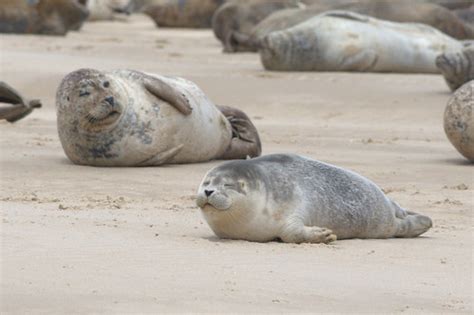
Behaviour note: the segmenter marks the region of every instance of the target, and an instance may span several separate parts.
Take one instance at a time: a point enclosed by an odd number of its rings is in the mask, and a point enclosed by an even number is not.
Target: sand
[[[15,124],[0,122],[1,164],[1,313],[68,313],[191,312],[216,313],[239,312],[272,313],[304,312],[365,313],[472,313],[473,220],[473,168],[451,146],[443,132],[442,117],[450,92],[440,75],[419,75],[336,73],[277,73],[264,71],[256,54],[222,54],[220,45],[209,30],[157,29],[146,17],[134,16],[129,23],[117,22],[87,23],[81,32],[59,37],[4,35],[0,37],[1,78],[28,96],[42,99],[44,107]],[[338,241],[330,245],[267,243],[221,240],[213,235],[194,203],[194,194],[206,171],[222,162],[147,168],[100,168],[77,166],[68,161],[58,140],[55,119],[55,91],[62,77],[80,67],[105,69],[128,68],[185,77],[196,82],[215,103],[237,107],[247,112],[261,133],[264,154],[283,152],[297,153],[354,170],[373,180],[403,207],[431,216],[435,226],[422,237],[414,239],[365,240]]]

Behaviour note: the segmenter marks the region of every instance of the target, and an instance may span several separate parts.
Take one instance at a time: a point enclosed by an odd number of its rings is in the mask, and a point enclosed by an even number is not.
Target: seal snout
[[[207,197],[211,196],[214,191],[215,190],[204,190],[204,192]]]
[[[113,96],[108,96],[110,97],[107,97],[103,100],[111,106],[114,107],[115,105],[115,100]]]

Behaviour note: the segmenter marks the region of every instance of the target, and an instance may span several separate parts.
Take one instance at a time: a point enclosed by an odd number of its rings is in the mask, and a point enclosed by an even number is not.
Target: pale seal
[[[216,107],[194,83],[179,77],[170,77],[127,70],[119,70],[104,72],[91,69],[82,69],[71,73],[63,79],[58,89],[56,98],[58,130],[63,149],[71,161],[77,164],[99,166],[152,166],[167,163],[188,163],[206,161],[213,159],[234,159],[260,155],[261,145],[257,131],[247,116],[239,110],[227,107]]]
[[[336,239],[367,238],[415,237],[426,232],[432,225],[431,218],[402,209],[399,205],[392,201],[371,181],[353,172],[328,164],[297,155],[289,154],[272,154],[249,160],[227,162],[209,171],[205,176],[198,190],[196,201],[209,225],[218,237],[263,242],[279,239],[285,242],[296,243],[306,242],[317,243],[326,243]]]
[[[89,13],[86,7],[74,0],[1,0],[0,9],[0,33],[20,33],[33,34],[56,35],[64,35],[71,30],[78,30],[87,18]]]
[[[10,122],[14,122],[23,118],[28,115],[36,108],[40,108],[42,105],[40,101],[36,99],[28,99],[24,97],[17,91],[6,83],[1,81],[0,82],[0,103],[5,103],[10,104],[13,106],[0,107],[0,119],[4,119]]]
[[[460,153],[470,161],[474,163],[474,80],[471,80],[458,89],[457,89],[448,102],[444,115],[444,130],[449,140],[458,151]]]
[[[464,44],[431,27],[420,24],[387,22],[352,12],[342,11],[330,11],[319,15],[286,30],[271,33],[264,38],[260,51],[261,60],[265,68],[269,70],[290,71],[350,71],[373,72],[428,73],[439,73],[435,63],[436,57],[441,53],[461,50]]]
[[[465,83],[469,81],[474,80],[474,46],[469,47],[465,48],[462,51],[443,54],[437,57],[436,64],[439,69],[443,75],[446,82],[453,92]]]

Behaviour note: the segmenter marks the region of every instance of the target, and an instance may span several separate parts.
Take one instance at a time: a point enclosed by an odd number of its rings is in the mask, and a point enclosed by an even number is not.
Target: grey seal
[[[288,154],[272,154],[253,159],[227,162],[211,170],[206,174],[199,187],[196,201],[210,227],[218,237],[263,242],[279,239],[289,243],[326,243],[338,239],[367,238],[415,237],[425,233],[433,224],[429,217],[405,210],[391,200],[371,181],[351,171],[298,155]]]
[[[454,91],[467,82],[474,79],[474,46],[468,46],[461,51],[457,52],[446,53],[438,56],[436,60],[436,64],[438,68],[444,77],[446,82],[452,91]]]
[[[448,102],[444,115],[444,130],[449,140],[458,151],[460,153],[470,161],[474,163],[474,81],[473,79],[456,90]]]
[[[0,33],[16,33],[54,35],[64,35],[71,30],[78,30],[87,18],[90,13],[85,6],[74,0],[1,0],[0,9]]]
[[[441,53],[461,50],[464,44],[429,26],[420,24],[390,22],[347,11],[328,11],[286,30],[271,33],[264,38],[260,52],[261,61],[266,69],[281,71],[349,71],[372,72],[427,73],[440,73],[435,64],[436,57]]]
[[[370,16],[375,18],[394,22],[413,23],[419,23],[426,24],[438,29],[444,33],[458,39],[468,39],[474,37],[474,30],[451,12],[447,9],[436,4],[424,3],[413,3],[413,1],[392,1],[381,0],[383,1],[347,3],[340,3],[336,0],[329,3],[317,3],[304,9],[286,9],[275,12],[271,14],[257,24],[248,34],[242,33],[236,30],[231,33],[231,37],[228,42],[234,46],[233,51],[258,51],[261,43],[264,37],[272,32],[283,30],[296,25],[326,11],[333,10],[341,10],[353,12]]]
[[[81,69],[71,73],[64,78],[58,88],[56,99],[58,131],[62,146],[69,159],[76,164],[98,166],[153,166],[168,163],[187,163],[207,161],[213,159],[235,159],[261,155],[261,145],[257,130],[244,112],[234,108],[214,105],[197,85],[183,78],[159,75],[130,70],[117,70],[106,72],[90,69]]]

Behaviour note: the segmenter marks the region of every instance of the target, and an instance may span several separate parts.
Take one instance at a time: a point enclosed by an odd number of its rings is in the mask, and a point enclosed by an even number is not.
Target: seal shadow
[[[438,159],[434,160],[438,162],[439,162],[443,164],[448,164],[462,166],[474,166],[474,163],[462,157],[458,157],[460,158],[456,158]]]

